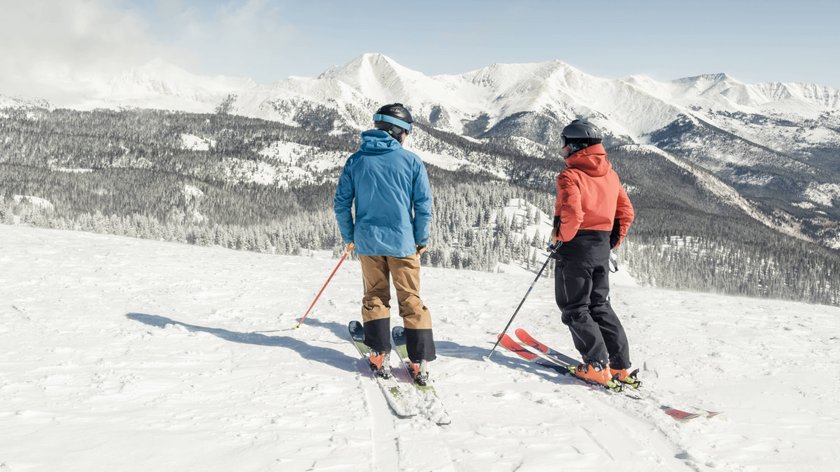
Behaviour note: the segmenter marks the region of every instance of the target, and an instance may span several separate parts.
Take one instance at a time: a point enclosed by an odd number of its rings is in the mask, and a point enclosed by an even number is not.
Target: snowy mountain
[[[79,103],[120,108],[77,111],[7,99],[0,113],[0,178],[6,183],[0,203],[0,217],[47,226],[144,235],[171,240],[288,253],[305,248],[328,248],[335,240],[329,194],[344,160],[357,146],[359,131],[370,127],[371,112],[384,102],[401,101],[409,105],[418,123],[406,145],[429,165],[444,215],[432,264],[444,267],[469,267],[492,271],[500,261],[527,259],[527,250],[501,228],[488,227],[486,208],[497,209],[517,197],[550,212],[555,174],[564,168],[556,148],[559,132],[570,119],[586,115],[606,130],[606,146],[639,212],[630,249],[646,265],[644,283],[836,303],[838,285],[833,267],[840,263],[840,122],[835,89],[802,84],[744,84],[722,73],[662,82],[638,76],[621,79],[598,79],[559,61],[529,64],[497,64],[458,75],[426,76],[380,54],[366,54],[313,78],[295,77],[261,86],[245,79],[199,77],[158,60],[114,78]],[[53,212],[15,201],[16,194],[52,202]],[[682,272],[688,263],[712,272],[704,277]],[[663,258],[661,243],[681,253]],[[184,197],[184,188],[199,188],[203,195]],[[151,110],[133,107],[178,108],[202,112]],[[103,224],[97,212],[116,220]],[[469,203],[458,192],[471,192]]]
[[[791,126],[778,120],[810,125],[808,134],[774,136],[774,148],[789,150],[823,143],[840,144],[840,90],[814,84],[790,83],[745,84],[725,74],[712,74],[661,82],[642,75],[619,79],[605,79],[592,76],[560,61],[523,64],[495,64],[462,74],[430,76],[410,69],[381,54],[364,54],[341,66],[334,67],[314,78],[294,77],[261,86],[249,79],[198,76],[159,59],[101,82],[93,94],[57,105],[78,108],[131,106],[213,113],[231,94],[236,96],[228,112],[296,124],[294,117],[308,109],[327,109],[341,121],[329,124],[336,129],[365,129],[369,124],[370,107],[395,100],[409,104],[418,119],[434,128],[462,135],[484,136],[498,134],[529,113],[559,124],[578,116],[588,116],[616,137],[641,143],[652,133],[679,119],[680,115],[695,116],[739,135],[773,141],[775,128]]]
[[[5,96],[0,93],[0,110],[5,109],[15,109],[38,108],[42,108],[46,109],[50,107],[50,105],[47,101],[38,99],[29,99],[18,97]]]
[[[26,106],[55,107],[88,110],[99,108],[121,109],[126,107],[184,111],[191,112],[213,112],[232,94],[256,87],[256,83],[252,79],[221,76],[210,77],[192,73],[160,59],[156,59],[113,76],[86,76],[70,83],[56,83],[49,103],[41,97],[31,99],[3,97],[0,90],[0,108]]]
[[[112,104],[141,108],[171,109],[195,112],[211,112],[221,105],[230,94],[255,87],[256,83],[250,79],[221,76],[209,77],[193,74],[162,60],[154,60],[108,80],[103,89],[89,99],[85,106],[89,108],[98,107],[106,107]]]
[[[468,151],[470,141],[502,143],[515,153],[536,157],[553,156],[561,128],[574,117],[587,116],[606,131],[608,145],[649,144],[710,173],[751,202],[763,221],[778,220],[789,226],[803,226],[806,237],[840,249],[840,205],[835,205],[835,188],[840,181],[840,90],[812,84],[782,83],[745,84],[725,74],[712,74],[661,82],[642,75],[610,80],[592,76],[560,61],[525,64],[497,64],[461,74],[430,76],[410,69],[381,54],[364,54],[341,66],[334,67],[314,78],[295,77],[262,86],[247,79],[196,76],[162,61],[154,61],[106,81],[93,93],[69,105],[83,108],[131,106],[204,112],[221,112],[276,121],[291,126],[332,135],[353,135],[370,126],[370,112],[383,103],[398,101],[408,104],[420,125],[410,146],[428,162],[449,170],[464,169],[512,178],[511,170],[496,159]]]
[[[722,411],[722,415],[679,423],[665,415],[652,403],[604,393],[535,367],[504,351],[483,359],[534,276],[522,270],[499,274],[423,268],[423,296],[432,313],[439,357],[432,365],[434,384],[452,416],[452,425],[440,428],[421,418],[394,418],[347,338],[346,323],[358,317],[361,273],[358,264],[350,260],[342,266],[301,329],[291,329],[337,261],[321,253],[306,257],[276,256],[92,234],[1,225],[0,342],[3,346],[0,470],[241,471],[272,470],[485,471],[604,470],[619,468],[628,471],[832,470],[840,455],[835,445],[840,429],[835,393],[840,387],[837,376],[802,375],[830,371],[838,364],[839,308],[639,287],[622,270],[612,280],[613,302],[628,332],[634,365],[642,370],[643,390],[676,407]],[[574,355],[567,329],[561,325],[550,280],[539,280],[513,325],[524,327],[553,346]]]

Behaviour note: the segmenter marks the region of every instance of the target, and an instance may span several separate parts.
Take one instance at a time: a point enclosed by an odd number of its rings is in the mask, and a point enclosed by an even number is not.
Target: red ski
[[[585,382],[577,377],[571,375],[569,368],[578,365],[579,361],[556,350],[537,340],[525,330],[520,328],[514,332],[524,346],[506,335],[502,335],[500,343],[507,349],[523,358],[543,367],[549,368],[560,373]],[[645,400],[657,403],[664,413],[678,421],[685,422],[697,418],[703,417],[710,418],[721,413],[704,409],[699,412],[692,412],[676,408],[660,403],[657,399],[652,397],[648,392],[624,389],[627,397],[637,400]],[[615,392],[622,390],[606,389]]]

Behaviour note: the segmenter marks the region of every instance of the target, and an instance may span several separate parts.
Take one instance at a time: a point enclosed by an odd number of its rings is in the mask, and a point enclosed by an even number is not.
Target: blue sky
[[[559,59],[595,76],[614,78],[643,73],[662,80],[723,71],[744,82],[787,81],[812,82],[840,88],[840,2],[830,0],[776,1],[716,1],[533,0],[511,1],[490,0],[390,2],[363,0],[292,1],[280,0],[3,0],[4,11],[0,18],[0,94],[18,92],[20,88],[57,80],[80,80],[125,69],[159,57],[196,73],[246,76],[264,84],[291,75],[314,76],[334,65],[342,64],[365,52],[382,52],[406,66],[428,74],[461,73],[498,62],[529,62]]]
[[[643,72],[663,80],[705,73],[725,72],[744,81],[810,81],[840,87],[840,2],[824,0],[804,1],[696,1],[548,0],[502,1],[492,0],[388,2],[363,0],[327,1],[232,1],[133,2],[160,41],[195,52],[191,60],[204,72],[246,75],[264,83],[291,75],[314,76],[332,65],[341,64],[364,52],[382,52],[406,66],[430,74],[463,72],[497,62],[526,62],[560,59],[594,75],[614,78]],[[184,22],[210,27],[227,25],[227,31],[185,33]],[[226,23],[230,17],[239,17],[242,23]],[[237,32],[235,27],[250,28],[252,33]]]

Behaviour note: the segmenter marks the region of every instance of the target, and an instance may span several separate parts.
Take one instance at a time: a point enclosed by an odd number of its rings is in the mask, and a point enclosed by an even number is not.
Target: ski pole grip
[[[558,240],[553,243],[548,245],[546,249],[549,251],[549,256],[553,258],[556,254],[559,249],[563,244],[563,242]]]

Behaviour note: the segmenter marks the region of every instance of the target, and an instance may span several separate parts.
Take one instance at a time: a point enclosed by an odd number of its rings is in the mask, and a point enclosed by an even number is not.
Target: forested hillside
[[[196,114],[139,110],[84,112],[33,108],[0,112],[0,222],[99,232],[290,255],[313,249],[336,249],[341,245],[331,209],[334,186],[344,160],[357,146],[356,134],[334,134],[224,114]],[[637,208],[638,219],[620,252],[639,281],[657,286],[796,299],[833,304],[840,302],[840,254],[789,236],[751,218],[699,175],[651,152],[619,146],[610,149],[611,160],[618,169]],[[524,231],[525,225],[546,225],[554,203],[554,178],[564,165],[547,147],[528,152],[506,140],[473,141],[427,128],[415,144],[432,153],[456,153],[468,166],[448,171],[427,163],[436,199],[430,250],[422,256],[428,265],[494,271],[502,263],[534,267],[541,263],[545,237]],[[523,208],[524,219],[505,217],[504,207],[523,199],[548,215]]]

